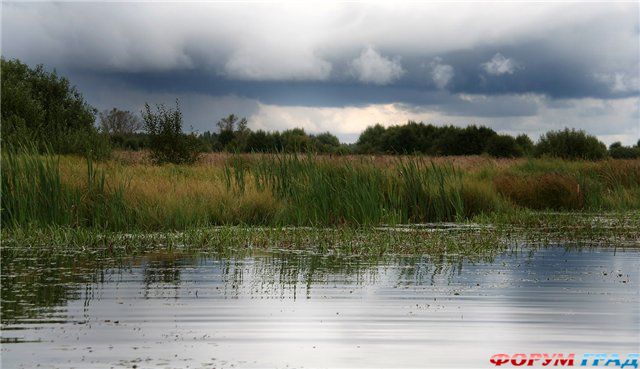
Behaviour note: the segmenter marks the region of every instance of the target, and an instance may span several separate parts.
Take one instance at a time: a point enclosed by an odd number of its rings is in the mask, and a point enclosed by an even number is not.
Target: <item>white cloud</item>
[[[434,82],[439,89],[443,89],[447,86],[454,75],[454,69],[451,65],[443,64],[441,58],[436,58],[430,63],[431,69],[431,77]]]
[[[233,54],[226,64],[224,68],[227,75],[232,78],[246,80],[312,80],[319,81],[328,79],[332,69],[332,64],[310,53],[303,54],[297,53],[261,53],[254,50],[242,50]]]
[[[635,144],[640,134],[640,128],[635,117],[640,109],[637,100],[633,98],[612,100],[590,99],[577,99],[567,100],[561,107],[553,106],[552,102],[542,96],[534,95],[523,95],[520,99],[529,99],[540,105],[540,112],[534,115],[502,117],[483,117],[468,115],[460,115],[438,109],[438,106],[422,107],[410,106],[402,104],[372,104],[365,106],[327,107],[283,106],[258,103],[258,107],[254,114],[249,117],[250,125],[253,129],[279,130],[300,127],[312,133],[329,131],[335,134],[343,141],[354,142],[362,131],[368,126],[379,123],[385,126],[405,123],[409,120],[421,121],[438,125],[450,124],[461,126],[471,124],[486,125],[499,132],[515,135],[525,133],[535,140],[542,134],[550,130],[555,130],[567,127],[586,130],[608,144],[620,140],[624,145]],[[603,108],[602,114],[595,116],[589,113],[593,108]],[[615,133],[611,131],[610,126],[616,126]],[[498,99],[511,97],[492,97]],[[603,125],[604,120],[610,124]]]
[[[248,119],[256,129],[279,130],[300,127],[310,132],[320,132],[329,131],[343,137],[357,137],[367,126],[379,123],[385,125],[406,123],[409,119],[428,120],[432,113],[414,112],[400,104],[373,104],[365,106],[327,107],[283,106],[265,104],[261,103],[257,112]]]
[[[513,59],[505,57],[501,53],[496,53],[490,60],[482,65],[484,70],[489,74],[496,75],[513,74],[519,66]]]
[[[393,82],[400,78],[405,73],[398,58],[390,59],[380,55],[373,47],[369,47],[361,52],[359,57],[350,62],[350,69],[353,75],[360,81],[364,83],[370,83],[380,85],[385,85]]]

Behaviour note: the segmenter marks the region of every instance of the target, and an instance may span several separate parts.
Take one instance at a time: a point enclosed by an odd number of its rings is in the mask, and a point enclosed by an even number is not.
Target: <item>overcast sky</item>
[[[619,140],[628,145],[640,138],[640,11],[638,2],[600,4],[596,3],[474,3],[407,3],[400,5],[373,3],[167,3],[15,3],[2,1],[2,56],[8,59],[18,58],[31,65],[42,64],[68,77],[98,110],[114,107],[138,112],[144,103],[169,103],[179,98],[187,125],[198,131],[213,130],[218,119],[233,112],[248,117],[250,128],[271,130],[302,127],[311,133],[329,131],[352,143],[366,126],[378,123],[386,125],[404,123],[410,119],[436,124],[483,124],[505,133],[527,133],[536,139],[542,132],[567,126],[586,130],[608,143]]]

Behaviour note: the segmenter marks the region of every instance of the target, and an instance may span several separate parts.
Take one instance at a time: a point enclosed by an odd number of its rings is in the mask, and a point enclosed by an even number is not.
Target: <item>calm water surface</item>
[[[640,341],[640,251],[608,248],[572,250],[556,246],[508,252],[479,261],[422,257],[391,257],[374,260],[333,259],[299,254],[271,254],[242,258],[223,258],[212,255],[170,255],[156,254],[103,266],[47,260],[46,264],[33,259],[2,261],[2,368],[61,367],[169,367],[364,367],[491,367],[489,359],[494,353],[537,352],[637,352]]]

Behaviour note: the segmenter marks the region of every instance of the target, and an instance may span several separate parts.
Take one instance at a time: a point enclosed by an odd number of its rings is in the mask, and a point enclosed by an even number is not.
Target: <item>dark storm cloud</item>
[[[244,98],[258,100],[267,104],[296,106],[339,107],[356,105],[400,103],[418,106],[429,106],[437,110],[464,116],[480,116],[485,117],[534,115],[537,111],[537,103],[517,96],[508,96],[502,99],[487,97],[476,99],[466,99],[427,87],[414,84],[396,84],[372,88],[358,83],[336,82],[331,83],[307,82],[293,82],[251,81],[231,80],[196,71],[182,71],[178,72],[89,74],[104,80],[123,84],[134,90],[151,93],[174,94],[200,94],[214,96],[232,95]],[[91,84],[87,84],[87,89],[91,89]],[[78,72],[69,71],[70,75]]]
[[[456,73],[451,83],[451,91],[455,93],[482,94],[516,94],[531,93],[542,94],[555,98],[581,98],[585,97],[604,98],[621,98],[638,95],[637,68],[618,69],[618,73],[627,76],[631,84],[624,89],[616,90],[611,79],[604,78],[599,70],[597,61],[589,60],[569,55],[561,55],[546,43],[538,41],[525,43],[515,46],[492,47],[453,52],[444,56],[444,60],[449,60]],[[514,64],[513,72],[496,75],[487,72],[483,66],[490,62],[496,55],[508,55]]]

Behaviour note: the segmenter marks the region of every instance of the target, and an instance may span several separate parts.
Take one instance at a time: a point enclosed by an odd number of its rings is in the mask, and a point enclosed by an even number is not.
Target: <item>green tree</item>
[[[151,151],[152,160],[157,164],[169,163],[180,164],[189,164],[196,161],[202,149],[200,142],[195,135],[183,133],[182,128],[183,123],[182,116],[178,101],[176,101],[176,109],[168,108],[162,104],[157,105],[154,113],[148,103],[145,103],[145,108],[141,113],[146,131],[149,137],[149,147]]]
[[[64,77],[59,77],[55,71],[47,72],[42,64],[32,68],[18,60],[6,60],[2,58],[0,62],[1,76],[1,104],[0,111],[2,123],[2,140],[5,144],[23,140],[33,142],[41,148],[47,147],[58,153],[85,153],[92,152],[94,156],[103,156],[108,154],[109,148],[107,139],[99,134],[94,124],[96,110],[86,102],[78,90]]]
[[[100,127],[101,131],[109,136],[112,145],[123,148],[136,150],[143,146],[142,142],[143,138],[138,132],[144,127],[141,119],[135,114],[129,111],[123,111],[116,108],[102,111],[99,115]]]
[[[224,150],[233,151],[243,151],[246,145],[246,141],[249,135],[250,131],[248,128],[248,122],[246,118],[241,118],[235,114],[231,114],[219,120],[217,124],[219,130],[218,137],[218,141]]]
[[[124,136],[132,134],[141,130],[144,126],[140,118],[135,114],[129,111],[123,111],[116,108],[109,110],[104,110],[99,114],[100,126],[103,132],[105,132],[111,135],[115,135]]]
[[[281,134],[282,144],[282,149],[286,152],[307,152],[310,148],[310,138],[303,129],[299,128],[295,128],[293,129],[286,130]]]
[[[512,136],[506,135],[496,135],[488,139],[486,146],[486,152],[490,155],[495,157],[504,158],[508,158],[519,157],[523,155],[523,151],[516,141]]]
[[[524,155],[529,155],[533,153],[534,147],[533,141],[525,134],[519,134],[515,139],[516,143],[520,146]]]
[[[485,151],[486,145],[489,139],[497,133],[488,127],[471,125],[465,128],[450,126],[441,126],[427,125],[409,120],[408,124],[391,126],[386,128],[378,124],[367,128],[360,136],[356,145],[358,153],[420,153],[434,155],[478,155]]]
[[[334,135],[328,132],[327,132],[312,136],[311,135],[312,145],[316,151],[323,153],[332,153],[337,151],[340,147],[340,143],[338,138]]]
[[[382,125],[376,123],[376,125],[368,127],[361,133],[358,140],[356,144],[357,151],[361,153],[380,153],[384,151],[383,145],[382,144],[383,136],[386,130]]]
[[[205,131],[205,132],[199,135],[198,138],[203,144],[207,152],[208,151],[213,151],[218,152],[222,150],[221,145],[218,140],[218,134],[214,132]]]
[[[457,142],[456,149],[448,155],[478,155],[484,152],[487,144],[489,140],[498,134],[493,129],[483,126],[470,125],[461,130],[457,135]]]
[[[609,154],[612,158],[619,159],[632,159],[640,157],[640,147],[623,146],[620,141],[612,143],[609,147]]]

